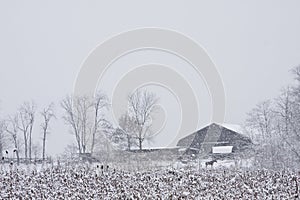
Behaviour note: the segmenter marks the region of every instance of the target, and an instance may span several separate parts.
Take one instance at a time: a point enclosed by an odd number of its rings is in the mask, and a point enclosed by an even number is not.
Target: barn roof
[[[199,150],[205,148],[205,146],[209,148],[210,150],[212,146],[222,146],[226,145],[233,146],[233,151],[237,150],[241,150],[246,148],[252,144],[252,142],[250,138],[242,134],[230,129],[215,123],[213,123],[201,129],[196,132],[189,135],[181,139],[177,144],[177,146],[184,147],[199,149]]]

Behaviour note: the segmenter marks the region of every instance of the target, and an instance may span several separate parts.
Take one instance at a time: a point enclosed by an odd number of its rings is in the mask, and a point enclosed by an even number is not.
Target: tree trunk
[[[27,163],[28,155],[28,151],[27,153],[28,147],[26,134],[24,131],[24,147],[25,159]]]
[[[84,139],[84,135],[83,130],[81,136],[81,141],[82,153],[85,153],[85,148]]]
[[[17,165],[19,165],[19,152],[17,139],[17,135],[15,134],[16,135],[11,135],[13,136],[14,146],[15,148],[14,153],[16,153],[17,161]]]
[[[131,149],[131,139],[132,138],[128,137],[127,138],[128,142],[127,140],[128,144],[128,151],[132,150]]]
[[[94,124],[95,122],[94,127],[95,125],[94,130],[92,136],[91,152],[91,154],[93,154],[95,142],[95,137],[97,130],[98,123],[97,120],[98,115],[96,110],[95,119],[95,120]]]
[[[18,150],[16,150],[17,164],[18,166],[20,162],[19,154]]]
[[[2,141],[0,141],[0,151],[1,159],[3,156],[3,148]]]
[[[142,150],[142,145],[143,139],[142,135],[143,129],[142,125],[139,125],[139,133],[138,137],[139,143],[139,149]]]
[[[143,139],[139,138],[139,149],[142,150],[142,140]]]
[[[44,129],[43,142],[43,149],[42,158],[44,162],[45,159],[45,152],[46,138],[46,132]]]
[[[83,149],[83,153],[87,152],[86,151],[86,149],[85,145],[82,145]]]
[[[31,151],[32,149],[32,136],[31,131],[30,129],[29,136],[29,162],[31,163],[32,154],[31,156],[32,153]]]
[[[81,148],[81,144],[80,140],[79,133],[75,133],[76,137],[77,144],[78,148],[78,153],[81,154],[82,152]]]
[[[91,149],[91,154],[93,154],[94,147],[95,143],[95,131],[92,136],[92,140]]]

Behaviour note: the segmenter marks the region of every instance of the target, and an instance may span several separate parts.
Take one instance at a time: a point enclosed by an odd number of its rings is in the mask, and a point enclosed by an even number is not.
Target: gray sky
[[[226,92],[226,123],[242,124],[247,112],[259,102],[276,96],[282,87],[293,81],[288,69],[300,64],[300,1],[198,1],[118,1],[56,1],[1,1],[0,3],[0,98],[1,102],[0,107],[2,116],[15,112],[17,107],[25,100],[35,100],[40,109],[52,101],[58,104],[63,97],[72,92],[75,80],[83,61],[94,48],[106,39],[120,32],[141,27],[157,27],[166,28],[178,31],[192,38],[204,47],[209,55],[216,65],[222,77]],[[72,138],[61,121],[61,115],[58,111],[58,120],[53,123],[52,132],[49,136],[49,152],[53,154],[62,152],[63,148]],[[40,139],[40,128],[37,121],[35,129],[35,138]],[[165,55],[149,54],[159,60]],[[122,61],[130,65],[134,58]]]

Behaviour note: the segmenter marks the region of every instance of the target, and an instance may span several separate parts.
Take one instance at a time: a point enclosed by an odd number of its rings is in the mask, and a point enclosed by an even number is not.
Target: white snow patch
[[[212,147],[212,152],[215,154],[223,154],[232,153],[233,146],[215,146],[217,147]]]

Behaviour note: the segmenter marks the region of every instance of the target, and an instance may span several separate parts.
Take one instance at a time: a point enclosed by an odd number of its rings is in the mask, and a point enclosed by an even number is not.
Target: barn
[[[250,138],[243,134],[242,134],[240,130],[234,130],[234,129],[224,125],[220,125],[215,123],[213,123],[179,140],[177,144],[178,147],[185,149],[187,154],[197,154],[201,153],[214,154],[235,154],[242,153],[251,149],[253,144]]]

